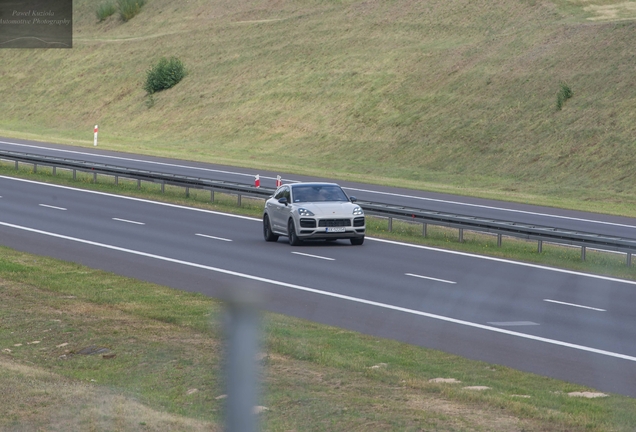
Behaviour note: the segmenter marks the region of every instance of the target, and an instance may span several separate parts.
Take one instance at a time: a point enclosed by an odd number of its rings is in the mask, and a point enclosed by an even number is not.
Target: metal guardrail
[[[586,248],[592,248],[626,253],[628,266],[631,266],[631,255],[636,252],[636,239],[622,238],[556,228],[547,226],[532,225],[509,221],[474,217],[466,215],[437,212],[429,210],[367,201],[357,201],[367,214],[388,218],[390,232],[393,219],[422,223],[425,236],[428,224],[455,228],[459,230],[459,240],[463,242],[463,230],[497,234],[499,247],[503,236],[507,236],[538,241],[538,252],[542,251],[543,241],[581,247],[581,258],[585,260]],[[215,191],[227,194],[237,195],[238,205],[241,206],[241,197],[246,196],[265,199],[274,193],[275,189],[230,182],[115,166],[111,165],[54,157],[7,151],[0,151],[0,159],[15,161],[16,170],[20,162],[33,165],[35,172],[38,165],[53,167],[54,173],[56,168],[72,170],[74,179],[77,171],[93,173],[95,181],[97,174],[114,176],[116,180],[120,177],[137,179],[139,187],[142,181],[162,184],[162,193],[166,184],[185,188],[187,196],[189,188],[210,190],[213,201]]]
[[[404,220],[415,221],[423,223],[481,232],[486,232],[520,238],[586,247],[629,253],[636,253],[636,239],[621,238],[538,225],[532,225],[502,220],[475,217],[463,215],[437,212],[415,208],[370,202],[358,201],[366,213]]]
[[[265,198],[274,193],[275,189],[262,187],[258,188],[254,186],[238,183],[165,173],[117,166],[71,159],[8,151],[0,151],[0,159],[14,161],[17,170],[19,162],[31,164],[36,172],[38,166],[52,167],[55,175],[56,168],[72,171],[75,180],[77,171],[93,174],[95,181],[97,174],[114,176],[117,185],[119,177],[138,180],[138,186],[143,181],[161,184],[163,193],[165,185],[184,187],[187,195],[190,188],[214,191],[235,195],[238,197],[238,205],[241,205],[241,196]]]

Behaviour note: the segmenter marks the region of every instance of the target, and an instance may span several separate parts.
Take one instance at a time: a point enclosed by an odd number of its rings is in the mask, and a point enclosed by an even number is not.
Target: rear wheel
[[[362,245],[364,242],[364,237],[360,237],[358,238],[351,238],[350,241],[352,245]]]
[[[295,226],[293,219],[289,219],[288,226],[288,234],[289,244],[293,246],[298,246],[302,244],[303,242],[298,237],[296,233]]]
[[[279,236],[274,234],[271,229],[271,227],[268,215],[266,214],[263,218],[263,233],[265,241],[270,242],[274,242],[278,240]]]

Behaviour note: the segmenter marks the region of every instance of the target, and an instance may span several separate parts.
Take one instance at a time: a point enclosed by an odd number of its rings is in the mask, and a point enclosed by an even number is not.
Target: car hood
[[[317,216],[349,217],[353,216],[353,209],[358,206],[350,202],[324,202],[320,203],[300,203],[296,204],[298,208],[304,208],[312,212]]]

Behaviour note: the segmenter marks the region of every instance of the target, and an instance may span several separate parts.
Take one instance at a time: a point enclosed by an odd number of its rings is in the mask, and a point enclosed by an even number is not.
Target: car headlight
[[[299,215],[302,216],[314,216],[314,213],[304,208],[299,208],[298,211]]]
[[[353,215],[360,216],[364,214],[364,213],[361,207],[357,206],[353,209]]]

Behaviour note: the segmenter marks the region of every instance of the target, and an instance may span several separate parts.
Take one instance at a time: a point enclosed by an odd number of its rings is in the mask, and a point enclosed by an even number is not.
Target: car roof
[[[302,183],[297,183],[291,184],[292,187],[301,186],[338,186],[339,188],[339,185],[335,183],[321,182],[300,182]]]

